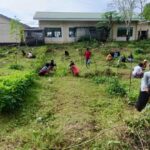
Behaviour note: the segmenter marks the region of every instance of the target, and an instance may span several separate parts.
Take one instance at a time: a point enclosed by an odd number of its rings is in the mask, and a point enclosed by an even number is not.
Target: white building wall
[[[11,34],[10,22],[11,21],[2,17],[0,17],[0,43],[19,43],[20,42],[20,38],[18,33],[16,34]]]
[[[113,27],[113,40],[116,41],[126,41],[126,37],[119,37],[117,36],[117,32],[119,27],[126,27],[126,25],[122,23],[123,24],[114,24]],[[133,23],[132,22],[131,27],[133,27],[133,33],[131,37],[130,38],[131,42],[132,41],[137,39],[137,23]]]
[[[78,21],[39,21],[39,27],[43,29],[46,27],[57,28],[57,27],[61,28],[62,32],[62,37],[57,38],[53,38],[45,37],[45,43],[67,43],[76,41],[79,37],[69,37],[69,28],[74,27],[91,27],[96,26],[96,24],[97,22],[81,21],[76,22]],[[83,35],[83,30],[81,31],[80,29],[80,34]],[[77,35],[79,35],[78,33]]]
[[[62,33],[62,37],[56,38],[45,37],[45,43],[66,43],[73,42],[79,39],[79,37],[83,36],[85,34],[85,30],[79,27],[92,27],[96,26],[97,22],[95,21],[89,22],[91,21],[39,21],[39,27],[43,29],[46,27],[55,28],[59,27],[60,28],[61,28]],[[140,29],[143,30],[149,30],[148,35],[149,39],[150,37],[150,25],[148,24],[149,23],[140,25],[136,22],[132,22],[134,23],[131,23],[131,27],[133,27],[133,34],[130,38],[131,41],[139,39],[138,38],[138,32]],[[114,41],[126,41],[126,37],[119,37],[117,36],[117,32],[119,27],[126,27],[125,23],[114,23],[113,25],[112,34],[111,36]],[[69,28],[72,27],[77,27],[77,37],[69,37]]]
[[[140,22],[137,26],[137,34],[136,32],[138,38],[138,31],[141,31],[139,30],[144,31],[148,31],[148,37],[150,40],[150,23],[145,23],[147,22],[143,23],[145,22],[141,23]]]

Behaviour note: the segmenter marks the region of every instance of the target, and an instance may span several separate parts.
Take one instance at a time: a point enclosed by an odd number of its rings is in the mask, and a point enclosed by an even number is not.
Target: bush
[[[31,73],[26,73],[22,75],[22,74],[13,75],[5,77],[1,77],[0,80],[1,81],[0,88],[0,111],[10,111],[14,110],[19,107],[22,103],[23,102],[23,98],[27,93],[27,91],[29,87],[33,82],[33,74]]]
[[[126,91],[123,85],[120,84],[118,79],[117,78],[113,78],[109,81],[110,83],[106,90],[107,90],[107,91],[110,95],[119,96],[125,96],[126,95]]]

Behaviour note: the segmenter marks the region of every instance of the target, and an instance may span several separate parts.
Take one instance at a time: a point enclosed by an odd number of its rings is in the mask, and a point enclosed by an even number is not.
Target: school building
[[[34,16],[34,20],[38,20],[39,24],[39,28],[43,30],[44,32],[44,39],[45,43],[66,43],[78,41],[81,38],[86,37],[97,38],[101,40],[105,40],[106,34],[104,30],[96,28],[98,23],[98,22],[103,21],[102,15],[99,13],[92,13],[72,12],[36,12]],[[139,19],[134,17],[132,20],[130,32],[130,40],[145,39],[146,39],[150,38],[150,22],[140,22]],[[114,21],[112,30],[110,38],[115,41],[125,41],[126,39],[126,26],[124,22],[122,22]]]

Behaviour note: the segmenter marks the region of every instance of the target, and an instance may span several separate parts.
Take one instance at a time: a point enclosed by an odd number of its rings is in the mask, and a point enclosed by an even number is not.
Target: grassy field
[[[0,77],[3,77],[18,73],[22,74],[29,71],[35,72],[36,70],[46,62],[54,59],[57,64],[57,71],[45,77],[41,77],[35,76],[34,84],[28,88],[28,92],[24,99],[23,105],[13,112],[1,113],[0,118],[0,150],[38,150],[67,149],[76,150],[80,149],[107,150],[115,150],[128,149],[145,150],[150,148],[150,110],[148,105],[145,110],[140,113],[135,110],[134,105],[137,98],[140,86],[140,79],[132,79],[131,88],[130,85],[130,76],[131,68],[137,64],[140,61],[146,58],[150,61],[150,45],[150,41],[126,43],[108,43],[104,45],[95,41],[93,42],[83,42],[71,44],[55,45],[50,45],[38,47],[22,47],[17,50],[17,64],[21,65],[23,69],[20,70],[10,69],[10,66],[16,62],[16,56],[14,48],[1,48],[0,53],[4,55],[0,59]],[[128,63],[122,64],[118,68],[117,65],[118,59],[116,59],[110,63],[106,62],[105,58],[109,51],[113,49],[121,49],[121,54],[129,55],[132,50],[136,61],[132,64]],[[68,71],[69,64],[70,60],[74,61],[80,69],[80,77],[73,77]],[[92,52],[91,66],[87,69],[84,62],[83,53],[88,46]],[[31,50],[36,54],[37,58],[35,59],[27,59],[22,56],[20,49]],[[70,55],[69,59],[65,59],[63,56],[65,50],[69,51]],[[137,49],[144,49],[143,54],[138,54]]]

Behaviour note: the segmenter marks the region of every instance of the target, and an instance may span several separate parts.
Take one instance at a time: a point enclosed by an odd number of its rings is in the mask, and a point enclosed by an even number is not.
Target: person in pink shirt
[[[72,60],[70,63],[70,69],[74,76],[79,76],[79,69]]]
[[[90,50],[89,49],[88,47],[84,54],[86,61],[86,66],[87,68],[90,64],[91,54],[92,54]]]

